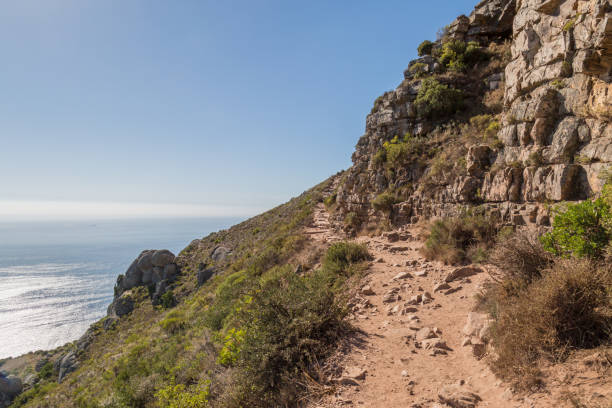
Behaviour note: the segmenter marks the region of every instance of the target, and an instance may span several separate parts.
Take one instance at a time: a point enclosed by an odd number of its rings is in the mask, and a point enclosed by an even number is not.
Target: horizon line
[[[4,222],[17,221],[68,220],[121,219],[174,218],[189,218],[208,217],[212,218],[233,217],[250,217],[265,211],[270,208],[230,205],[216,205],[172,203],[121,202],[111,201],[107,202],[101,201],[22,200],[0,200],[0,221]]]

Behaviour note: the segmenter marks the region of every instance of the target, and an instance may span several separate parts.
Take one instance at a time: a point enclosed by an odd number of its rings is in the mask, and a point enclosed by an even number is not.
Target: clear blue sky
[[[212,207],[211,213],[227,212],[247,213],[275,206],[349,165],[355,143],[364,131],[365,117],[377,95],[396,87],[408,62],[416,56],[416,47],[423,39],[434,39],[436,31],[462,13],[468,14],[478,0],[306,1],[71,0],[3,1],[0,16],[0,54],[3,62],[0,78],[0,175],[0,218],[23,211],[40,212],[65,204],[69,214],[82,203],[94,214],[116,211],[116,205],[138,214],[140,206],[150,202],[176,212]],[[104,207],[110,201],[115,211]]]

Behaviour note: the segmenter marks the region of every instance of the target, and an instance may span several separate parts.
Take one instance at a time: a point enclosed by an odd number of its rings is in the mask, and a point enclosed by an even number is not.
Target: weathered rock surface
[[[345,174],[343,183],[338,187],[336,200],[339,210],[336,217],[340,223],[348,213],[356,214],[357,219],[370,219],[377,216],[371,205],[372,200],[383,191],[394,191],[411,186],[403,201],[393,206],[390,219],[397,225],[414,222],[424,218],[456,216],[469,206],[479,205],[490,214],[496,214],[501,225],[548,225],[550,216],[550,202],[581,200],[602,190],[599,174],[612,165],[612,6],[609,0],[546,0],[538,1],[486,0],[480,2],[469,16],[460,16],[449,25],[444,39],[436,42],[433,47],[439,50],[445,40],[475,41],[483,46],[493,43],[511,42],[507,64],[496,72],[488,72],[484,78],[488,88],[476,90],[461,82],[460,77],[447,85],[481,93],[499,88],[504,91],[500,128],[496,136],[498,143],[475,142],[466,147],[464,174],[445,174],[433,184],[429,177],[432,165],[416,160],[389,171],[375,161],[384,143],[407,133],[422,140],[428,138],[436,128],[459,129],[459,125],[448,118],[434,120],[418,115],[415,102],[424,77],[441,71],[439,61],[431,54],[410,62],[404,74],[405,79],[397,88],[382,95],[366,119],[365,134],[359,139],[352,157],[353,165]],[[398,237],[391,235],[388,239],[392,242]]]
[[[75,371],[79,367],[79,363],[75,352],[70,352],[61,358],[59,366],[58,383],[60,383],[64,380],[67,375]]]
[[[166,249],[160,250],[145,250],[132,262],[125,273],[118,276],[114,291],[115,296],[113,301],[107,310],[108,316],[115,317],[120,317],[131,313],[134,308],[134,295],[129,291],[137,287],[146,286],[150,287],[152,296],[153,303],[158,303],[162,295],[168,290],[179,274],[179,269],[175,261],[176,257],[172,252]]]

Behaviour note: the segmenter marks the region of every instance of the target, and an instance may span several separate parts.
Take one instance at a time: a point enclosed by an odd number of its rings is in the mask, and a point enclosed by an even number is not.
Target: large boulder
[[[140,270],[144,272],[149,271],[151,271],[153,267],[153,261],[152,263],[153,254],[155,251],[150,250],[146,250],[142,252],[137,261],[138,266]]]
[[[125,274],[125,278],[122,283],[123,289],[128,290],[140,285],[141,285],[142,281],[142,276],[143,274],[141,270],[138,266],[138,261],[136,258],[129,267]]]
[[[178,269],[176,264],[172,263],[165,265],[163,269],[163,278],[164,280],[173,281],[176,279],[178,273]]]
[[[161,250],[157,250],[153,252],[151,259],[153,266],[162,267],[175,261],[175,255],[170,251],[166,249]]]

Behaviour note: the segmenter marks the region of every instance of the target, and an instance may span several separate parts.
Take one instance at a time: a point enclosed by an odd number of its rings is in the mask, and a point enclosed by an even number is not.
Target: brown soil
[[[388,408],[472,407],[612,407],[612,379],[610,366],[605,364],[605,351],[591,351],[563,364],[546,368],[546,388],[527,395],[514,394],[510,386],[496,378],[487,365],[491,350],[478,360],[474,355],[472,345],[462,346],[465,336],[462,332],[469,312],[473,310],[478,289],[489,277],[486,271],[449,283],[455,291],[447,295],[432,289],[456,268],[425,260],[418,251],[421,246],[416,226],[400,231],[401,240],[391,243],[385,236],[356,238],[358,242],[366,244],[374,260],[358,288],[369,285],[374,294],[366,295],[358,292],[351,301],[352,313],[349,318],[360,333],[348,351],[344,350],[330,360],[335,367],[327,367],[328,372],[336,372],[335,377],[329,379],[331,393],[320,400],[310,403],[310,407],[381,407]],[[332,229],[325,206],[321,204],[316,208],[314,224],[305,231],[314,240],[323,245],[343,239],[342,234]],[[444,354],[415,345],[416,330],[428,327],[437,332],[438,339],[444,341],[448,347]],[[452,394],[465,399],[444,405],[440,398],[443,388],[449,386]],[[404,306],[413,296],[429,292],[433,298],[429,303]],[[383,303],[383,295],[396,288],[401,299],[388,303]],[[389,312],[395,305],[399,308],[409,307],[417,309],[404,314]],[[411,276],[404,279],[393,280],[400,272],[408,272]],[[588,364],[589,357],[601,363]],[[471,401],[475,393],[481,401]]]

